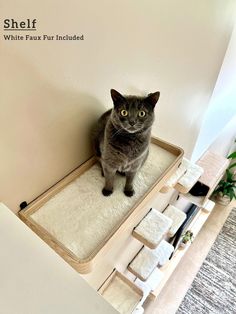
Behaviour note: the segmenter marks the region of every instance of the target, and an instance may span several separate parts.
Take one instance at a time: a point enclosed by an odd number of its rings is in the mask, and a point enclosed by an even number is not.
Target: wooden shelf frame
[[[189,248],[191,244],[187,244],[187,246],[183,249],[177,249],[175,253],[173,255],[171,259],[167,264],[160,268],[164,275],[163,278],[158,286],[155,290],[150,293],[148,298],[151,300],[155,300],[158,296],[165,285],[184,256]],[[199,211],[187,229],[192,231],[194,235],[194,239],[195,238],[201,229],[211,213],[211,211],[207,212],[203,212],[205,211],[201,209]]]
[[[112,231],[96,249],[92,252],[88,258],[81,259],[74,254],[44,228],[32,219],[31,215],[34,213],[51,198],[91,167],[97,160],[93,157],[87,161],[39,197],[27,207],[19,212],[19,217],[55,251],[76,270],[82,274],[87,274],[93,270],[94,266],[102,260],[105,254],[107,254],[111,248],[120,237],[123,237],[125,231],[127,239],[130,236],[133,228],[137,223],[147,212],[148,211],[145,206],[155,195],[161,188],[178,167],[182,160],[184,152],[181,148],[166,142],[158,138],[151,138],[152,143],[157,145],[171,153],[176,157],[173,163],[169,166],[149,189],[137,202],[123,218],[122,220]]]

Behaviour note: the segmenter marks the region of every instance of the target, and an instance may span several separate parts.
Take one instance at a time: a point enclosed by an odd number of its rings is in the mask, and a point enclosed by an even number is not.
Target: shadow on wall
[[[34,67],[30,64],[21,55],[13,55],[10,50],[1,52],[5,54],[1,58],[5,62],[1,66],[1,75],[0,82],[2,89],[0,113],[2,121],[0,125],[1,142],[0,187],[1,194],[0,199],[17,212],[19,203],[25,199],[28,203],[72,170],[89,158],[92,154],[90,136],[91,128],[99,116],[106,108],[93,96],[79,91],[59,90],[50,83],[46,82],[43,76],[36,71]]]

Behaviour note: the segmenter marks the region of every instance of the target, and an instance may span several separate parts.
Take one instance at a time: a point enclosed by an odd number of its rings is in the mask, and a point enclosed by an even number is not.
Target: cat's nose
[[[135,121],[129,121],[129,123],[132,127],[133,126],[135,125]]]

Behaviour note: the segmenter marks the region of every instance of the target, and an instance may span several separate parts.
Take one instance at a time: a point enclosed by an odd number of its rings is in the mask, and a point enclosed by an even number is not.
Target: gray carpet
[[[212,247],[205,260],[180,306],[176,314],[204,314],[208,313],[213,314],[236,314],[236,207],[231,212]]]

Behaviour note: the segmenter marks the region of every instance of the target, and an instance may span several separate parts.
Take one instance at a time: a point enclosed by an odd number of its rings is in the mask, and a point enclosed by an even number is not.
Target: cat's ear
[[[154,92],[156,93],[151,93],[146,97],[145,101],[148,103],[154,108],[159,99],[160,95],[160,92]]]
[[[112,89],[110,90],[112,101],[113,99],[114,107],[117,103],[118,104],[125,101],[124,95],[123,97],[119,92],[114,89]]]

